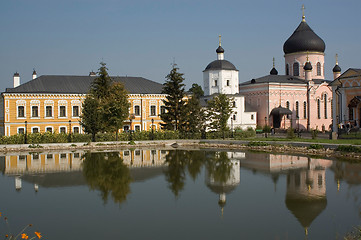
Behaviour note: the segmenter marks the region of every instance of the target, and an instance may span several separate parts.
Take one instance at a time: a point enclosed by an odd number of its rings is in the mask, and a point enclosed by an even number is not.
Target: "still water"
[[[13,154],[0,157],[0,169],[2,173],[0,177],[0,213],[8,217],[12,233],[17,233],[26,225],[30,223],[34,226],[28,232],[40,230],[46,240],[71,239],[255,239],[340,239],[355,226],[361,225],[361,164],[356,164],[299,156],[246,152],[187,151],[181,150],[133,149],[114,152],[90,152],[74,151]],[[0,236],[8,233],[4,222],[0,222]]]

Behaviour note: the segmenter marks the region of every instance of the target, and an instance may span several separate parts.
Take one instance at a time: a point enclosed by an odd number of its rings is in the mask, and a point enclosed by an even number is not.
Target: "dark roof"
[[[216,49],[216,53],[224,53],[224,49],[220,46]]]
[[[234,65],[230,62],[226,60],[216,60],[207,65],[204,71],[209,70],[234,70],[238,71]]]
[[[85,94],[89,91],[91,84],[96,77],[92,76],[77,76],[55,75],[44,75],[23,84],[15,88],[7,88],[5,92],[8,93],[60,93],[81,94]],[[120,77],[111,77],[114,81],[123,83],[127,91],[131,94],[160,94],[162,91],[163,85],[159,83],[140,77]]]
[[[309,71],[313,70],[312,69],[312,66],[310,62],[308,61],[307,61],[304,67],[304,70]]]
[[[278,71],[273,67],[270,72],[270,75],[278,75]]]
[[[298,84],[307,84],[308,81],[304,79],[299,78],[294,76],[284,75],[267,75],[262,77],[241,83],[240,82],[239,86],[243,86],[251,84],[264,83],[284,83],[289,84],[287,83]],[[322,84],[320,83],[325,82],[327,83],[331,82],[330,80],[318,79],[313,79],[312,81],[316,84]]]
[[[286,108],[279,106],[279,107],[272,109],[271,113],[269,114],[272,115],[287,115],[292,114],[292,111],[287,108]]]
[[[324,52],[326,47],[324,42],[309,26],[305,21],[302,21],[292,35],[288,38],[284,44],[283,49],[285,54],[308,51]]]
[[[341,72],[341,69],[339,65],[337,64],[336,64],[333,69],[333,72]]]

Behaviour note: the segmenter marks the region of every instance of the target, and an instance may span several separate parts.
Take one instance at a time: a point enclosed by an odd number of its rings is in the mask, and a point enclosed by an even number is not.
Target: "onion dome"
[[[230,62],[226,60],[216,60],[207,65],[207,68],[206,66],[205,71],[208,70],[235,70],[237,71],[236,67]]]
[[[270,75],[278,75],[278,72],[275,67],[275,58],[273,58],[273,67],[270,72]]]
[[[341,72],[341,69],[339,65],[337,64],[336,64],[333,69],[333,71],[334,73],[339,72]]]
[[[308,61],[307,61],[303,69],[306,71],[311,71],[312,70],[312,66],[310,62]]]
[[[216,53],[224,53],[224,49],[220,46],[216,49]]]
[[[288,38],[284,44],[283,49],[285,54],[288,54],[298,52],[307,52],[305,51],[314,52],[324,52],[326,47],[324,41],[311,29],[307,23],[303,20],[299,25],[292,35]]]

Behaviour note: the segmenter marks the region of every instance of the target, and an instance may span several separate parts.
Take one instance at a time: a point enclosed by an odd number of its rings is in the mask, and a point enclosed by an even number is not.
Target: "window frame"
[[[67,106],[63,105],[61,105],[59,106],[59,110],[58,117],[61,118],[66,118],[67,116]],[[65,110],[64,117],[62,114],[62,108],[66,109]]]
[[[17,118],[20,119],[25,119],[26,117],[25,112],[25,108],[26,110],[25,106],[21,105],[19,106],[17,106]],[[20,116],[19,111],[20,107],[21,108],[23,109],[22,116]]]

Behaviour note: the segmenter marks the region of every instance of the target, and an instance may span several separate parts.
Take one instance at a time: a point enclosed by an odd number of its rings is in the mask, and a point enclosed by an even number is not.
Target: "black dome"
[[[320,52],[324,52],[326,47],[324,42],[309,26],[306,22],[302,21],[295,31],[294,32],[287,40],[284,44],[283,49],[285,54],[293,53],[298,52],[313,51]]]
[[[341,72],[341,69],[339,65],[337,64],[336,64],[333,69],[333,72]]]
[[[216,60],[208,64],[208,65],[205,70],[237,70],[235,66],[230,62],[226,60]]]
[[[216,49],[216,53],[224,53],[224,49],[220,46]]]
[[[308,61],[307,61],[304,67],[304,70],[309,71],[313,70],[312,69],[312,66],[310,62]]]
[[[278,71],[273,67],[271,71],[270,70],[270,75],[278,75]]]

